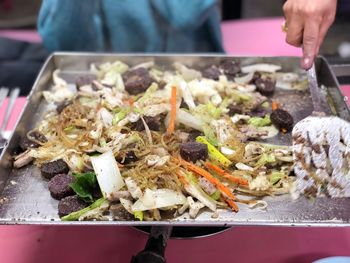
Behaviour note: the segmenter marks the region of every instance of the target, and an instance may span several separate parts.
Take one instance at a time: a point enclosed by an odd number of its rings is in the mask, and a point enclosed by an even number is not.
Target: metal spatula
[[[303,194],[315,196],[324,195],[328,195],[333,197],[350,196],[350,124],[347,122],[335,116],[329,116],[330,112],[329,106],[326,108],[326,99],[318,87],[315,69],[315,64],[307,71],[309,86],[313,104],[314,110],[313,114],[297,123],[293,129],[292,133],[293,139],[293,154],[295,162],[295,166],[294,170],[297,177],[295,186],[296,194]]]

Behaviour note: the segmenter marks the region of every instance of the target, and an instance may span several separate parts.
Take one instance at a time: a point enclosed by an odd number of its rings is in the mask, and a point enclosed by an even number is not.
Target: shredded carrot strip
[[[170,102],[171,109],[170,110],[170,120],[169,125],[167,129],[167,134],[171,134],[173,133],[175,129],[176,113],[176,97],[177,91],[176,86],[172,86]]]
[[[184,176],[185,175],[182,175],[180,171],[177,171],[176,174],[178,177],[180,181],[183,185],[187,185],[188,183]]]
[[[208,169],[210,169],[214,171],[225,178],[234,183],[241,185],[248,186],[248,181],[245,179],[235,176],[232,175],[227,172],[214,164],[209,162],[206,162],[205,165]]]
[[[128,101],[130,106],[133,107],[134,103],[135,102],[133,97],[130,97],[129,101]]]
[[[272,110],[277,110],[279,108],[279,104],[277,102],[273,101],[272,102],[271,104]]]
[[[239,209],[236,203],[232,200],[227,198],[225,201],[226,201],[228,205],[232,208],[233,211],[238,212],[239,210]]]
[[[197,166],[193,164],[183,160],[180,160],[176,159],[175,161],[179,162],[182,165],[193,172],[197,173],[197,174],[202,176],[212,183],[213,184],[223,193],[230,199],[234,200],[236,199],[235,195],[231,192],[229,188],[222,184],[218,179],[214,177],[208,172],[200,167]]]

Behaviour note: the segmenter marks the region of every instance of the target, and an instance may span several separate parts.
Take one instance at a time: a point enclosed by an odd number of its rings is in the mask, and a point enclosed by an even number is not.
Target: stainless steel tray
[[[38,169],[33,166],[28,166],[19,170],[11,170],[11,154],[16,150],[20,138],[39,121],[45,111],[46,105],[40,93],[44,90],[50,89],[53,71],[57,68],[61,69],[61,76],[70,82],[74,82],[77,76],[87,74],[91,63],[101,63],[109,61],[122,60],[131,66],[143,62],[153,60],[159,65],[166,67],[177,61],[190,65],[213,64],[228,56],[192,55],[152,55],[65,53],[55,53],[47,60],[36,81],[11,139],[8,145],[2,154],[0,162],[0,223],[5,224],[64,224],[87,225],[155,225],[190,226],[221,226],[244,225],[280,225],[291,226],[296,225],[309,226],[350,226],[350,211],[348,198],[317,198],[313,200],[302,198],[293,201],[288,195],[265,198],[269,205],[266,211],[250,209],[241,204],[239,213],[233,213],[226,210],[219,210],[219,218],[211,218],[211,213],[203,212],[194,220],[184,216],[170,220],[154,222],[122,221],[107,221],[61,222],[57,214],[57,201],[52,199],[47,188],[47,182],[42,178]],[[316,67],[319,83],[326,86],[329,100],[338,115],[349,121],[349,112],[339,89],[339,85],[329,66],[324,58],[318,57],[316,63]],[[278,100],[291,111],[297,121],[309,115],[312,110],[311,101],[308,92],[301,93],[277,92]],[[234,57],[243,64],[262,62],[278,64],[282,66],[284,71],[296,71],[299,67],[299,58],[293,57]],[[291,141],[290,136],[280,136],[275,142],[287,144]]]

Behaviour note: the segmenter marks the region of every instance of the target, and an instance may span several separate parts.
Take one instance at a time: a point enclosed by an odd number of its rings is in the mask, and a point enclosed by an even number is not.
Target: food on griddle
[[[51,178],[48,184],[48,188],[52,197],[59,200],[67,196],[75,194],[73,190],[70,186],[70,184],[74,182],[74,177],[70,174],[58,174]]]
[[[285,110],[279,108],[277,109],[272,111],[270,118],[273,124],[279,128],[279,129],[287,131],[291,131],[293,127],[294,121],[292,116]]]
[[[57,111],[50,111],[34,129],[46,137],[47,141],[40,143],[37,148],[27,147],[25,152],[15,157],[15,167],[19,168],[34,160],[34,164],[41,168],[43,177],[50,179],[49,190],[54,198],[61,199],[59,203],[59,216],[64,220],[105,220],[106,216],[115,220],[156,220],[188,214],[193,219],[204,209],[214,212],[219,209],[239,210],[236,202],[253,203],[257,201],[234,196],[238,194],[253,196],[257,198],[288,193],[294,180],[289,175],[293,167],[291,147],[258,143],[258,140],[272,138],[279,132],[273,124],[270,115],[268,99],[259,92],[254,82],[254,76],[270,76],[273,80],[279,66],[267,64],[248,65],[241,68],[239,63],[230,58],[217,65],[198,65],[202,72],[180,63],[174,63],[173,68],[164,69],[151,62],[130,66],[120,61],[90,67],[96,78],[78,80],[78,92],[73,93],[66,82],[59,77],[59,70],[53,74],[54,88],[43,93],[46,100],[57,105]]]
[[[257,89],[262,95],[269,96],[273,95],[273,94],[275,90],[276,82],[272,77],[263,75],[258,78],[254,82],[257,88]]]
[[[68,215],[74,212],[78,211],[87,207],[87,204],[83,201],[76,195],[72,195],[74,196],[68,196],[61,199],[58,204],[58,213],[60,217],[63,217]]]
[[[159,131],[161,126],[161,115],[154,117],[149,117],[145,116],[143,119],[143,121],[141,118],[133,124],[133,129],[137,131],[141,131],[145,130],[145,126],[144,122],[145,122],[149,129],[155,131]]]
[[[26,136],[22,137],[19,145],[22,150],[25,151],[30,148],[36,148],[47,141],[46,137],[44,135],[37,131],[30,131]]]
[[[241,70],[241,68],[239,62],[235,61],[231,59],[227,59],[222,62],[221,61],[220,67],[223,71],[224,74],[230,79],[231,79],[237,75]]]
[[[78,77],[78,78],[75,83],[78,89],[79,88],[87,85],[91,85],[92,84],[95,79],[96,81],[96,76],[94,75],[86,75],[82,76]]]
[[[206,160],[208,156],[208,149],[207,145],[201,143],[195,142],[188,142],[186,143],[181,143],[179,147],[180,149],[180,154],[183,159],[187,161],[190,161],[194,163],[198,161],[199,160]]]
[[[256,117],[263,117],[267,115],[268,113],[267,109],[260,105],[254,108],[249,112],[247,113],[249,116]]]
[[[111,204],[110,210],[113,219],[119,221],[131,221],[135,220],[135,217],[130,213],[126,210],[122,204],[113,204],[112,206]]]
[[[221,74],[220,70],[215,66],[211,66],[207,68],[202,71],[202,76],[205,78],[216,80],[219,80],[219,78]]]
[[[242,106],[234,102],[234,103],[229,104],[227,108],[228,108],[228,115],[231,116],[235,115],[236,114],[242,114]]]
[[[152,83],[153,81],[147,70],[147,69],[141,67],[134,70],[125,73],[123,76],[124,81],[125,89],[128,93],[132,95],[136,95],[146,91]]]
[[[65,174],[69,172],[69,168],[66,162],[63,161],[65,160],[60,159],[59,160],[51,161],[53,162],[44,163],[41,168],[41,173],[43,177],[47,179],[51,179],[53,177],[58,174]]]
[[[58,104],[56,108],[57,113],[59,114],[68,106],[72,103],[72,102],[68,100],[64,100],[64,101]]]
[[[192,141],[196,141],[196,139],[198,136],[202,136],[204,135],[201,131],[195,130],[191,130],[188,135],[187,140],[187,141],[191,142]]]
[[[130,150],[125,153],[119,154],[116,159],[117,159],[118,162],[122,164],[129,164],[137,161],[138,159],[133,150]]]

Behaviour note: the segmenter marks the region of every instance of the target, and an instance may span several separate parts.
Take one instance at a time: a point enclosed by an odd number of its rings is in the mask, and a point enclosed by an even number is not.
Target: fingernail
[[[302,61],[302,67],[305,69],[309,69],[312,65],[311,66],[312,62],[312,61],[310,57],[304,57]]]

